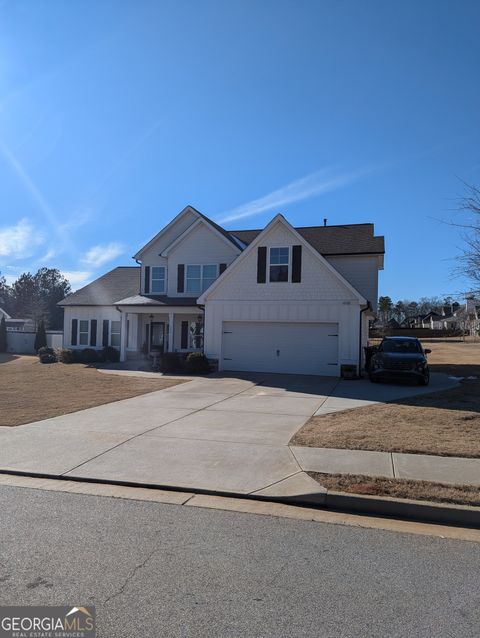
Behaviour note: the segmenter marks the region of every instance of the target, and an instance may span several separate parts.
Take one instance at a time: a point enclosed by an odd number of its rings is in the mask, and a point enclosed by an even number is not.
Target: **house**
[[[10,332],[18,331],[25,332],[35,331],[35,323],[31,319],[13,318],[7,313],[4,309],[0,308],[0,321],[4,316],[6,325],[6,330]]]
[[[384,239],[374,235],[373,223],[338,226],[318,226],[295,228],[279,213],[264,229],[232,231],[224,229],[192,207],[188,206],[133,256],[138,267],[118,267],[63,300],[65,347],[76,348],[113,346],[120,349],[121,361],[154,350],[179,352],[204,351],[208,357],[218,361],[219,370],[275,372],[305,374],[340,375],[342,365],[359,367],[363,347],[367,342],[369,321],[376,309],[379,270],[383,268]]]

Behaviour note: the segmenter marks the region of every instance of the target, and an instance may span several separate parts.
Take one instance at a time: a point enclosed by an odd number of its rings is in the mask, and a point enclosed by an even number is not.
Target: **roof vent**
[[[328,226],[327,225],[327,220],[328,222],[327,218],[324,218],[323,223],[324,221],[324,227]]]

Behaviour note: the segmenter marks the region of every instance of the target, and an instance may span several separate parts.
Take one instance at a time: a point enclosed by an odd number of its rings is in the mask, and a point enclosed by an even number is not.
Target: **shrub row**
[[[75,363],[82,363],[87,364],[99,362],[119,362],[119,351],[113,347],[109,346],[99,350],[91,348],[85,348],[81,350],[74,350],[65,348],[59,349],[55,351],[51,348],[43,347],[38,350],[39,359],[41,363],[52,363],[59,361],[66,364]]]
[[[161,355],[159,363],[160,371],[166,373],[178,373],[205,374],[210,372],[210,366],[207,358],[204,354],[195,352],[186,355],[182,353],[167,352]]]

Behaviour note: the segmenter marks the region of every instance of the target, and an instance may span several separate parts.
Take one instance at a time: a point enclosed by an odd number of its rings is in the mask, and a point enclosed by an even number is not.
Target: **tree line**
[[[387,323],[389,320],[394,319],[399,323],[408,318],[426,314],[431,311],[442,314],[442,307],[447,306],[453,311],[461,305],[456,300],[450,297],[443,298],[437,297],[423,297],[418,300],[400,300],[395,302],[388,296],[380,296],[378,302],[378,313],[379,317],[383,323]]]
[[[21,274],[13,284],[8,285],[4,276],[0,275],[0,307],[12,317],[31,319],[37,327],[42,321],[47,329],[63,329],[63,309],[56,304],[72,291],[69,282],[58,269],[42,267],[34,275],[29,272]]]

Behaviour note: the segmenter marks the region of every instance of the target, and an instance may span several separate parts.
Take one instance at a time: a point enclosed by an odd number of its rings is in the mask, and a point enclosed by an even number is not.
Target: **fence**
[[[7,352],[19,354],[35,354],[34,344],[36,332],[11,331],[7,331]],[[58,348],[63,347],[63,331],[46,331],[47,343],[47,347]]]

